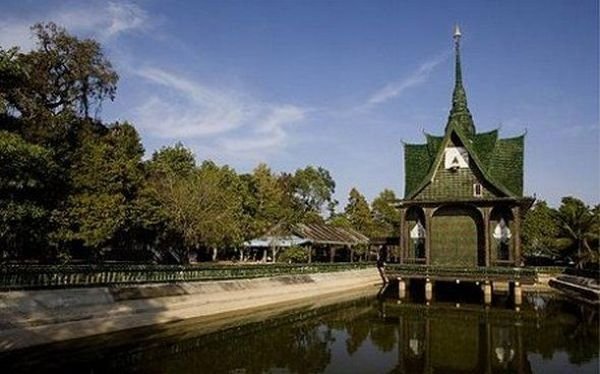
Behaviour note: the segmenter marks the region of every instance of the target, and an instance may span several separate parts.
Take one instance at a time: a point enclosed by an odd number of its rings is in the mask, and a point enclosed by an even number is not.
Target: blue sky
[[[402,142],[422,142],[423,131],[441,135],[446,124],[453,84],[452,29],[456,21],[462,26],[463,75],[470,107],[478,132],[500,127],[504,138],[527,132],[525,158],[525,192],[557,205],[563,195],[575,195],[594,205],[600,201],[599,107],[599,25],[597,0],[563,1],[387,1],[243,0],[102,2],[3,0],[0,15],[0,46],[20,45],[25,50],[33,46],[28,27],[35,22],[53,20],[78,36],[98,38],[121,77],[116,101],[104,105],[101,116],[105,121],[128,120],[139,129],[148,155],[161,146],[181,141],[193,150],[199,160],[210,159],[236,167],[239,172],[251,171],[261,160],[277,171],[291,171],[310,164],[328,168],[337,182],[336,196],[344,205],[349,188],[355,186],[371,200],[386,187],[403,196],[404,179]]]

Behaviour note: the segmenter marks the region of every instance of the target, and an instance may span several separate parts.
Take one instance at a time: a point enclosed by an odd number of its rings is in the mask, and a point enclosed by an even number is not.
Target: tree
[[[557,244],[556,240],[558,233],[558,223],[556,219],[556,210],[549,207],[545,201],[538,201],[527,213],[524,219],[521,234],[522,235],[523,249],[524,254],[530,256],[538,256],[542,255],[551,256],[557,254]]]
[[[179,176],[186,176],[193,172],[196,166],[196,163],[194,155],[191,150],[185,147],[182,143],[178,142],[173,146],[163,147],[153,153],[152,159],[148,166],[151,173],[162,174],[168,174],[172,173]]]
[[[104,56],[99,43],[90,39],[81,40],[67,33],[65,29],[51,22],[46,24],[37,23],[31,28],[37,40],[37,49],[25,54],[21,54],[17,57],[27,76],[26,82],[10,89],[6,95],[8,103],[22,114],[24,118],[45,118],[69,112],[88,119],[91,109],[99,110],[104,99],[114,100],[118,76],[111,64]]]
[[[556,217],[558,224],[558,228],[559,246],[565,255],[573,255],[579,267],[588,262],[598,262],[598,247],[592,248],[590,241],[597,241],[600,228],[600,217],[598,214],[598,207],[592,209],[579,199],[572,197],[564,197],[561,201],[561,205],[558,210]]]
[[[372,207],[374,231],[375,236],[385,237],[398,235],[400,224],[400,213],[395,205],[398,199],[393,191],[385,188],[372,202]]]
[[[204,245],[212,250],[212,260],[216,261],[219,248],[225,249],[240,245],[243,241],[242,226],[242,208],[243,196],[239,193],[241,183],[239,177],[234,170],[227,166],[219,167],[211,161],[206,161],[202,163],[199,171],[202,178],[209,179],[213,177],[217,179],[218,192],[212,202],[214,215],[208,215],[205,227]]]
[[[10,96],[9,92],[13,92],[24,84],[26,77],[23,67],[17,59],[19,50],[16,46],[5,51],[0,45],[0,87],[3,87],[0,91],[0,114],[5,115],[11,110],[9,100]]]
[[[204,162],[200,167],[193,170],[189,173],[178,174],[172,169],[151,180],[151,187],[146,192],[159,206],[158,214],[163,220],[164,233],[159,239],[160,244],[176,252],[180,261],[187,262],[190,250],[204,248],[212,250],[212,258],[216,261],[219,248],[236,245],[242,241],[240,218],[242,211],[242,198],[238,193],[239,178],[230,167],[219,167],[211,162]]]
[[[333,198],[335,190],[335,182],[328,171],[321,167],[316,168],[312,166],[307,166],[306,168],[297,170],[293,176],[291,182],[291,186],[293,190],[294,196],[299,202],[299,209],[306,220],[318,220],[322,221],[321,215],[326,208],[332,213],[337,203]]]
[[[62,239],[66,241],[81,241],[86,246],[94,250],[92,254],[95,258],[101,257],[103,250],[113,247],[132,247],[130,232],[136,221],[134,203],[142,184],[143,178],[142,158],[144,150],[135,128],[127,123],[121,124],[117,123],[108,127],[108,132],[101,136],[90,134],[78,151],[76,160],[71,170],[71,178],[73,185],[73,192],[68,201],[67,223],[68,227]]]
[[[51,152],[44,148],[27,142],[18,135],[4,131],[0,131],[0,239],[1,257],[14,259],[26,256],[39,258],[44,256],[43,250],[47,247],[48,234],[51,229],[49,223],[55,191],[51,187],[53,179],[57,177],[58,169],[52,158]]]
[[[288,199],[290,195],[286,193],[285,186],[281,179],[277,176],[273,174],[269,167],[261,162],[253,171],[251,178],[250,192],[252,196],[252,212],[253,224],[251,230],[255,236],[262,235],[275,226],[279,225],[286,229],[295,222],[292,204]]]
[[[369,205],[366,199],[356,188],[352,188],[349,194],[348,202],[345,208],[345,214],[354,229],[368,236],[371,234],[373,226],[373,221]]]
[[[366,199],[356,188],[352,188],[349,194],[348,202],[345,208],[345,216],[350,223],[352,228],[366,236],[371,237],[373,233],[373,221],[369,205]],[[354,251],[360,255],[366,254],[367,247],[363,246],[354,246]]]

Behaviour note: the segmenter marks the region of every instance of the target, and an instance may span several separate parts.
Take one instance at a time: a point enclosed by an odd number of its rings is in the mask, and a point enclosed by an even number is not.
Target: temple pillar
[[[426,232],[425,243],[425,255],[426,259],[425,264],[430,266],[431,240],[431,234],[432,230],[431,229],[433,213],[433,208],[426,207],[428,208],[424,208],[425,220],[425,228]]]
[[[520,283],[517,281],[515,281],[513,286],[513,290],[514,302],[515,306],[518,306],[522,304],[522,291]]]
[[[487,305],[490,305],[492,301],[492,287],[490,282],[486,280],[483,286],[484,299],[484,303]]]
[[[405,241],[407,236],[406,223],[405,219],[406,209],[400,209],[400,229],[399,236],[400,234],[399,240],[400,250],[399,252],[400,256],[399,260],[400,264],[403,264],[406,257],[406,246]]]
[[[484,207],[483,210],[484,232],[484,240],[485,262],[485,266],[488,267],[491,265],[491,252],[490,223],[490,219],[491,207]]]
[[[397,278],[398,282],[398,295],[399,299],[404,299],[406,296],[406,281],[401,278]]]
[[[512,207],[512,212],[514,220],[513,244],[514,246],[514,262],[515,266],[521,266],[521,241],[520,237],[521,221],[520,206]]]
[[[433,283],[430,279],[426,279],[425,286],[425,298],[427,302],[430,302],[432,300],[433,296]]]

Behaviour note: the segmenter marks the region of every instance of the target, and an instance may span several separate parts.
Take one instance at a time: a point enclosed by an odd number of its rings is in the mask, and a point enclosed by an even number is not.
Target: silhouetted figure
[[[377,268],[380,275],[384,284],[388,283],[387,282],[384,271],[385,266],[385,262],[387,258],[387,254],[388,250],[386,245],[382,245],[379,250],[378,252],[377,259]]]

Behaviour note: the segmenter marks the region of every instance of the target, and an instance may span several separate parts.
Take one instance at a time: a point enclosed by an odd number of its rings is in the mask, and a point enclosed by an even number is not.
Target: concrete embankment
[[[81,288],[29,291],[14,291],[0,293],[0,351],[7,351],[42,344],[113,332],[128,329],[200,317],[215,316],[228,313],[250,311],[255,308],[273,306],[364,288],[375,288],[382,283],[376,268],[340,272],[252,279],[111,287]]]

